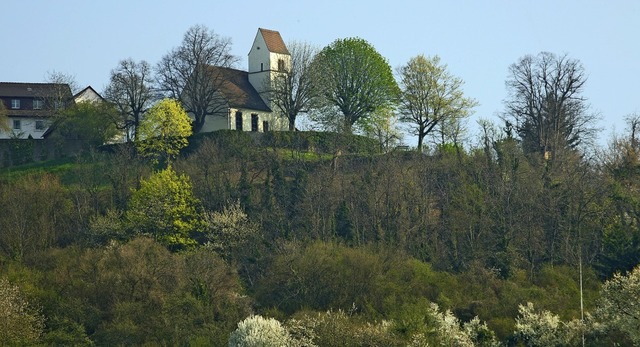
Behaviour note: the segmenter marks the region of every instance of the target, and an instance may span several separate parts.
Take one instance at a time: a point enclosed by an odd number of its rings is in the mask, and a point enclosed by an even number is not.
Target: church
[[[259,132],[288,130],[288,121],[286,116],[279,111],[269,98],[268,89],[277,74],[285,73],[291,68],[291,56],[279,32],[260,28],[257,33],[248,56],[248,71],[211,66],[212,73],[219,74],[223,80],[219,90],[226,105],[218,112],[212,116],[207,117],[201,132],[207,132],[224,129]]]

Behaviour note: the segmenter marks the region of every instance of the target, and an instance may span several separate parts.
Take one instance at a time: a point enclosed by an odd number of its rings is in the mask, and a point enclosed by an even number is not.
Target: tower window
[[[285,64],[283,59],[279,59],[278,62],[278,71],[285,71]]]
[[[264,63],[260,63],[260,71],[264,71],[264,65],[263,67]]]

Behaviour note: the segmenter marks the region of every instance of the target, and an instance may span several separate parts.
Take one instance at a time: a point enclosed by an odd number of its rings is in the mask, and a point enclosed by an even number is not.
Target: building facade
[[[257,33],[248,56],[248,71],[217,67],[210,67],[212,73],[221,76],[222,82],[219,90],[221,98],[226,105],[217,113],[207,118],[201,132],[207,132],[224,129],[262,132],[274,130],[288,130],[288,118],[276,109],[270,100],[269,91],[272,80],[280,73],[286,73],[291,65],[291,57],[279,32],[260,28]]]
[[[0,98],[3,108],[0,112],[3,124],[0,128],[0,139],[42,139],[44,134],[52,123],[55,115],[67,106],[72,100],[71,90],[68,84],[41,83],[0,82]]]

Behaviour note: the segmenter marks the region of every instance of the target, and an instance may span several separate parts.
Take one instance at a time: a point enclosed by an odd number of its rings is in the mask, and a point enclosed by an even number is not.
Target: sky
[[[248,53],[258,28],[278,30],[285,41],[303,41],[321,48],[340,38],[357,37],[365,39],[386,59],[394,70],[419,54],[428,56],[439,55],[450,73],[464,80],[464,94],[480,102],[469,122],[472,133],[479,118],[498,122],[508,93],[505,87],[509,66],[525,55],[545,51],[580,60],[588,77],[583,95],[601,120],[595,126],[601,129],[599,142],[603,147],[614,132],[623,134],[625,127],[624,118],[634,112],[640,113],[640,1],[634,0],[421,0],[382,1],[378,0],[273,0],[269,1],[189,0],[174,1],[152,0],[4,0],[2,20],[3,42],[0,58],[0,82],[44,82],[50,73],[57,72],[73,76],[81,88],[90,85],[101,93],[108,83],[110,72],[122,59],[145,60],[154,66],[166,52],[179,45],[188,27],[201,24],[232,40],[232,53],[240,58],[237,68],[246,69]],[[414,139],[408,137],[405,142],[411,143]]]

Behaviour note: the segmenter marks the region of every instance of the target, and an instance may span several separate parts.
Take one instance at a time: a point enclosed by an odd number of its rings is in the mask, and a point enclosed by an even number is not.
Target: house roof
[[[56,95],[61,91],[69,98],[72,96],[70,88],[68,84],[46,83],[35,83],[13,82],[0,82],[0,97],[18,97],[23,98],[46,97]]]
[[[78,102],[79,98],[86,99],[92,99],[91,95],[92,95],[96,96],[99,101],[104,101],[104,99],[95,89],[90,86],[85,87],[85,88],[74,95],[73,96],[74,101]]]
[[[220,91],[224,96],[231,108],[241,108],[271,112],[271,110],[265,103],[255,88],[250,84],[248,77],[248,72],[229,68],[210,66],[212,73],[219,74],[223,82],[221,84]]]
[[[274,53],[285,54],[289,55],[290,54],[279,32],[277,31],[259,28],[259,30],[263,37],[269,51]]]

